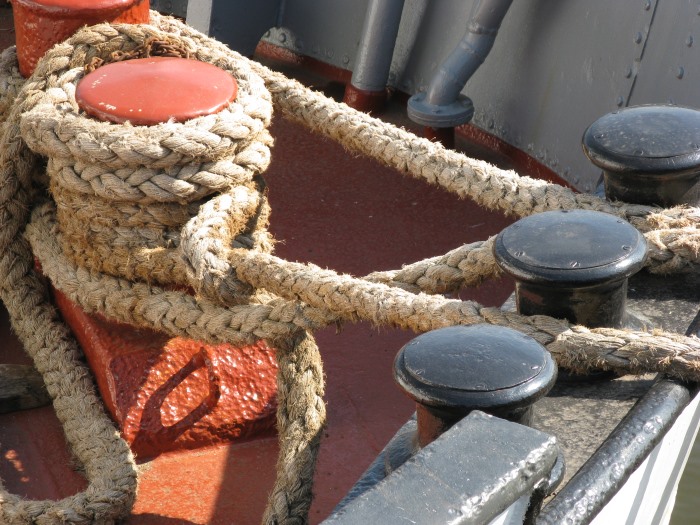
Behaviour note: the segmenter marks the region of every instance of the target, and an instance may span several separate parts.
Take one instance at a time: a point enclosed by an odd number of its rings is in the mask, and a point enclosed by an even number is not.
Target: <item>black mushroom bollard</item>
[[[530,424],[533,403],[548,393],[556,380],[557,368],[548,351],[535,340],[512,329],[484,324],[469,327],[461,326],[448,327],[425,333],[408,342],[398,353],[394,365],[394,375],[397,382],[417,404],[418,442],[421,447],[425,446],[470,412],[477,409],[498,417],[523,424]]]
[[[516,280],[516,304],[518,312],[525,315],[546,315],[591,327],[607,327],[618,328],[624,325],[628,278],[642,268],[648,248],[644,237],[629,223],[612,215],[599,212],[579,210],[569,211],[564,210],[541,213],[524,218],[506,228],[497,236],[494,246],[494,255],[499,266]]]
[[[684,107],[665,105],[648,105],[627,108],[607,114],[595,121],[585,132],[583,138],[583,148],[585,153],[594,164],[603,170],[605,194],[609,200],[618,200],[631,203],[668,207],[679,204],[688,204],[696,206],[700,203],[700,111]]]

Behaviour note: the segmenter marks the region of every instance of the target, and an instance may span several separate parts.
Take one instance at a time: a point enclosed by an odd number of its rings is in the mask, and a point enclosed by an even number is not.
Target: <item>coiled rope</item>
[[[653,244],[650,270],[666,272],[694,270],[698,260],[698,209],[690,208],[661,209],[605,201],[492,167],[341,105],[233,52],[221,44],[175,20],[152,13],[151,26],[90,26],[48,52],[26,83],[6,81],[5,107],[0,158],[0,290],[16,331],[44,377],[72,449],[85,468],[89,486],[85,492],[58,502],[27,502],[2,491],[2,517],[6,523],[111,523],[128,513],[135,495],[136,477],[133,459],[97,401],[88,372],[78,363],[77,348],[47,300],[44,285],[33,269],[32,249],[52,283],[88,312],[99,312],[112,319],[209,342],[249,343],[264,337],[278,350],[278,427],[280,442],[277,478],[264,518],[264,523],[305,523],[310,505],[314,464],[325,415],[321,361],[310,331],[333,322],[364,320],[421,331],[457,324],[491,323],[516,328],[546,345],[561,365],[580,370],[602,368],[634,373],[656,371],[687,379],[700,380],[700,340],[672,334],[585,328],[542,316],[527,317],[431,294],[475,284],[498,273],[487,241],[468,245],[442,256],[360,279],[273,257],[266,227],[269,211],[260,174],[268,163],[270,139],[266,129],[273,103],[284,115],[407,174],[424,179],[489,207],[520,216],[553,209],[596,209],[630,220]],[[232,73],[243,88],[244,98],[216,116],[150,127],[96,123],[79,113],[73,92],[87,65],[140,49],[154,39],[169,41],[195,59],[207,61]],[[39,203],[40,189],[46,185],[46,172],[54,201]],[[170,289],[174,284],[193,287],[197,296]],[[48,157],[46,170],[38,154]]]

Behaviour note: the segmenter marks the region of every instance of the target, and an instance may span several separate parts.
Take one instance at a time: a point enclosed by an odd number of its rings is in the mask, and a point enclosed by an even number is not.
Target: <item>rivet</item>
[[[348,64],[350,60],[349,56],[346,54],[344,54],[342,58],[342,62],[345,64]]]
[[[622,96],[618,96],[616,100],[616,105],[619,107],[623,106],[624,102],[624,98]]]
[[[278,36],[278,38],[279,42],[283,43],[286,42],[287,38],[286,34],[282,33]]]
[[[680,66],[677,71],[676,76],[678,79],[682,79],[684,76],[684,68],[681,66]]]
[[[569,265],[571,268],[575,268],[580,266],[580,263],[577,261],[571,261],[569,264]]]
[[[623,251],[627,252],[631,250],[631,246],[627,245],[622,245],[622,247],[621,247]]]
[[[651,7],[651,3],[650,0],[646,0],[644,3],[644,10],[649,11]]]
[[[625,74],[624,72],[626,78],[631,78],[633,72],[631,67],[627,67],[625,70]]]
[[[518,251],[513,254],[517,257],[521,257],[525,255],[525,252],[523,251]]]
[[[265,32],[264,37],[269,38],[271,34],[271,31],[269,30]]]
[[[693,45],[694,41],[694,39],[692,35],[688,35],[687,39],[686,40],[686,44],[689,48],[690,47]]]
[[[643,38],[643,36],[641,32],[638,32],[635,34],[634,41],[636,44],[640,44],[642,42]]]

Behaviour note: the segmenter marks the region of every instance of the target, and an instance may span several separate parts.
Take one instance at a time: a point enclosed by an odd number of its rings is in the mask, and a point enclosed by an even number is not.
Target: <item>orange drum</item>
[[[104,22],[125,23],[149,23],[149,0],[12,0],[19,68],[22,75],[29,78],[40,58],[54,45],[67,39],[84,25],[92,25]]]

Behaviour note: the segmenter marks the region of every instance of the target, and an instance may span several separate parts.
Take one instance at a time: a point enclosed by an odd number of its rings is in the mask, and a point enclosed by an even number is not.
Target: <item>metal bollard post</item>
[[[594,164],[603,170],[605,194],[609,200],[619,200],[630,203],[656,205],[667,207],[680,204],[689,204],[697,207],[700,201],[700,111],[690,108],[665,105],[649,105],[628,108],[610,113],[595,121],[585,132],[583,138],[583,148],[585,153]]]
[[[512,329],[489,325],[458,326],[439,329],[418,336],[405,345],[396,356],[394,367],[394,376],[397,382],[417,404],[418,440],[420,447],[425,446],[470,412],[477,409],[514,422],[529,424],[532,417],[532,404],[548,392],[556,380],[557,368],[548,351],[533,339]]]
[[[525,315],[546,315],[591,327],[622,327],[625,321],[625,308],[628,278],[642,268],[646,256],[647,246],[644,237],[628,223],[612,215],[599,212],[578,210],[572,211],[565,210],[541,213],[524,218],[503,230],[497,237],[494,246],[494,254],[499,267],[516,279],[516,303],[518,312]]]
[[[83,26],[105,22],[122,23],[148,23],[150,18],[149,7],[149,0],[12,0],[14,23],[16,33],[17,55],[21,75],[26,78],[31,75],[38,62],[50,48],[70,37]]]

